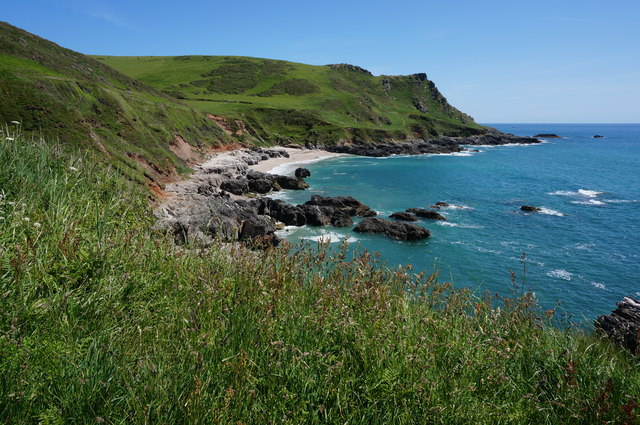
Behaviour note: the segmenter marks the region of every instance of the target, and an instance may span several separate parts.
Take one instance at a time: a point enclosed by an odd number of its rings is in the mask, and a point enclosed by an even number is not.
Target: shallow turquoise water
[[[350,228],[288,228],[283,235],[291,241],[329,236],[335,241],[347,237],[370,250],[379,252],[389,264],[412,264],[416,271],[437,269],[457,286],[467,286],[482,294],[485,290],[506,294],[511,288],[510,269],[517,273],[519,282],[523,277],[522,254],[526,253],[526,285],[536,293],[544,307],[552,307],[560,300],[560,309],[580,318],[592,319],[600,314],[609,312],[623,296],[640,294],[640,125],[492,124],[498,129],[520,135],[555,133],[564,137],[540,145],[522,146],[480,147],[481,152],[465,155],[433,155],[381,158],[349,157],[335,158],[307,165],[313,175],[308,180],[311,188],[304,192],[289,192],[279,195],[291,203],[303,203],[313,194],[353,196],[379,212],[381,217],[413,207],[428,207],[440,200],[460,207],[441,210],[449,219],[447,223],[423,221],[419,223],[431,230],[432,238],[422,242],[398,242],[381,236],[352,233]],[[521,204],[542,206],[545,213],[526,214],[518,211]],[[605,135],[604,139],[591,138],[596,134]]]

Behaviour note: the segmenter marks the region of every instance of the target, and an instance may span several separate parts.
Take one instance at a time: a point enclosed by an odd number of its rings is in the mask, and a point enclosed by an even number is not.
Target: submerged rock
[[[408,221],[413,222],[418,221],[417,217],[413,214],[406,212],[395,212],[389,216],[390,218],[401,221]]]
[[[599,135],[596,135],[592,136],[592,138],[605,138],[605,136]]]
[[[562,138],[562,137],[555,134],[549,133],[542,133],[534,136],[536,138],[542,138],[546,139],[555,138]]]
[[[527,205],[522,205],[520,208],[520,210],[527,212],[538,212],[542,211],[542,209],[538,207]]]
[[[617,305],[618,308],[610,314],[598,317],[595,322],[595,327],[601,332],[617,343],[630,351],[635,355],[640,355],[640,301],[634,299],[630,297],[624,297]]]
[[[363,220],[352,230],[359,233],[384,234],[386,236],[394,239],[412,241],[425,239],[430,236],[430,231],[418,225],[402,222],[395,222],[379,218],[371,217]]]
[[[447,221],[447,218],[441,214],[435,211],[425,209],[417,208],[410,208],[405,211],[414,214],[419,217],[427,219],[436,220]]]

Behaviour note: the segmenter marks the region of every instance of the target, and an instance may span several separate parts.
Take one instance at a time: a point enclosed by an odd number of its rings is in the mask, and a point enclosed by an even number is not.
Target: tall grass
[[[235,423],[360,423],[638,423],[640,386],[640,364],[631,355],[591,335],[546,326],[531,295],[520,291],[505,299],[478,298],[431,275],[414,275],[409,268],[388,270],[367,252],[351,255],[346,248],[331,251],[327,246],[253,251],[238,245],[221,245],[207,249],[175,247],[167,238],[153,232],[144,194],[92,158],[63,152],[59,147],[20,135],[18,125],[8,124],[0,140],[0,421],[7,423]]]

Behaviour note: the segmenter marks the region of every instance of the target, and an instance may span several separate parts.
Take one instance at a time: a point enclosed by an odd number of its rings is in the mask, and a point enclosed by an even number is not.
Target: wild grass
[[[87,154],[70,154],[49,143],[23,136],[17,123],[3,127],[0,146],[0,421],[13,424],[112,423],[232,423],[236,424],[315,423],[365,424],[388,423],[538,423],[638,423],[640,386],[640,364],[631,355],[591,334],[550,327],[531,294],[516,288],[509,297],[480,299],[432,275],[415,275],[409,268],[388,269],[369,253],[348,254],[348,250],[306,246],[260,251],[237,245],[177,248],[168,238],[154,232],[144,194]]]

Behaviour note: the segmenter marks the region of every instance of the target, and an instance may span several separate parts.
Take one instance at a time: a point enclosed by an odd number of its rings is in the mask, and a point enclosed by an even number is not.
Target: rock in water
[[[297,168],[294,173],[295,177],[301,179],[307,178],[311,176],[311,174],[309,170],[305,168]]]
[[[437,220],[447,221],[447,218],[445,217],[441,214],[435,211],[425,209],[417,208],[410,208],[406,210],[408,213],[412,213],[419,217],[428,219]]]
[[[401,222],[393,222],[388,220],[372,217],[363,219],[353,230],[356,232],[362,233],[383,234],[388,237],[400,240],[414,241],[424,239],[430,236],[430,231],[418,225]]]
[[[597,318],[595,325],[597,329],[605,334],[615,342],[629,350],[635,355],[640,355],[640,301],[634,299],[630,297],[626,297],[616,305],[618,308],[608,315],[603,315]]]
[[[538,212],[542,211],[542,209],[538,207],[528,205],[524,205],[520,207],[521,210],[527,212]]]
[[[414,215],[410,213],[404,212],[395,212],[389,216],[390,218],[401,221],[408,221],[413,222],[418,221],[417,217]]]
[[[532,137],[538,138],[542,138],[546,139],[553,138],[562,138],[562,137],[555,134],[549,133],[542,133],[534,136]]]

